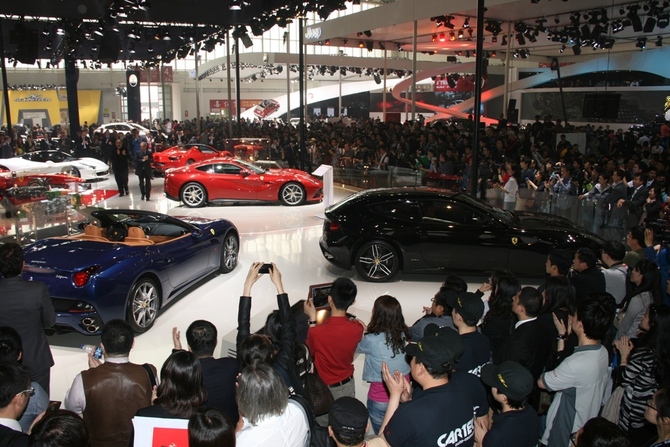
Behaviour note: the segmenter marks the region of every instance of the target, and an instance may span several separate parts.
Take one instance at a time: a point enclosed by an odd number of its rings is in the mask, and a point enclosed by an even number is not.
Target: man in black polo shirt
[[[454,367],[463,353],[463,347],[460,336],[451,328],[441,328],[438,332],[428,333],[417,343],[410,343],[406,348],[406,353],[412,357],[410,364],[412,377],[421,386],[410,395],[411,387],[409,383],[399,371],[391,372],[385,362],[382,366],[383,379],[390,391],[389,403],[380,432],[390,447],[417,447],[434,446],[449,447],[453,446],[470,447],[474,446],[474,430],[475,420],[487,427],[488,404],[485,391],[478,378],[465,372],[454,371]]]
[[[456,366],[456,371],[464,371],[479,377],[483,366],[491,362],[491,348],[489,340],[485,335],[477,331],[477,326],[483,315],[484,311],[484,305],[482,300],[478,295],[468,292],[461,292],[457,294],[448,296],[447,301],[448,305],[452,308],[452,317],[454,325],[457,327],[464,348],[464,352]]]
[[[494,399],[502,405],[502,412],[493,416],[493,426],[488,430],[486,424],[477,422],[475,430],[475,437],[478,444],[484,447],[534,447],[538,445],[540,426],[539,419],[534,409],[526,403],[527,396],[533,388],[534,382],[533,378],[529,371],[518,363],[511,361],[506,361],[499,365],[485,365],[482,370],[481,379],[486,385],[491,386]]]

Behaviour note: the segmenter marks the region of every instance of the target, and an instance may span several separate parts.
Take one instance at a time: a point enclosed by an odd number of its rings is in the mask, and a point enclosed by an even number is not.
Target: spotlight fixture
[[[348,39],[343,39],[343,46],[347,46],[348,42]]]
[[[660,35],[659,35],[655,43],[655,46],[658,47],[662,47],[663,45],[663,40],[662,42],[663,37]]]
[[[656,20],[654,17],[648,16],[646,20],[643,28],[643,32],[646,33],[652,33],[656,25]]]
[[[501,45],[506,46],[508,42],[507,41],[507,35],[503,35]]]
[[[629,12],[628,11],[627,17],[631,22],[632,25],[635,32],[639,32],[643,31],[643,27],[641,19],[637,12],[640,8],[639,5],[631,5],[627,7]]]
[[[560,22],[560,20],[559,16],[556,16],[554,19],[554,23],[557,24],[561,23]]]
[[[580,55],[581,53],[581,46],[580,44],[576,44],[572,46],[572,48],[574,55]]]
[[[446,40],[446,36],[445,33],[440,33],[439,37],[439,41],[442,42],[444,42]]]
[[[449,37],[450,41],[454,41],[456,40],[456,36],[454,32],[450,32]]]
[[[666,12],[664,12],[658,16],[657,23],[657,27],[661,29],[665,29],[670,23],[670,13]]]
[[[526,43],[524,36],[522,33],[517,33],[516,35],[516,39],[519,45],[525,45]]]
[[[326,39],[324,43],[326,44],[324,45],[330,45],[330,40],[328,39]]]
[[[466,17],[463,24],[463,28],[469,28],[470,24],[469,23],[469,17]]]
[[[374,46],[374,42],[372,41],[367,41],[366,43],[366,47],[369,52],[371,52],[372,51]]]
[[[239,0],[230,0],[229,6],[229,10],[232,11],[237,11],[241,10],[241,1]]]
[[[635,45],[636,47],[641,49],[642,50],[646,48],[647,37],[638,37]]]
[[[365,45],[363,41],[359,41],[358,47],[360,48],[364,48],[365,46]]]
[[[372,33],[370,30],[366,30],[362,32],[364,33],[363,34],[368,37],[371,37]]]
[[[564,46],[563,44],[559,50],[559,53],[563,54],[566,48],[565,44]]]
[[[379,42],[379,48],[380,50],[384,50],[386,49],[384,44],[381,42]]]
[[[437,34],[433,34],[431,40],[432,42],[436,42],[438,40],[438,36]]]
[[[472,28],[468,28],[467,31],[469,38],[472,39],[473,37],[473,30]]]
[[[514,58],[518,58],[520,54],[518,49],[514,51],[513,56]]]
[[[492,51],[491,53],[491,57],[494,58],[496,57],[496,51]]]
[[[458,34],[458,38],[461,39],[463,39],[464,35],[464,33],[462,29],[460,30],[459,30]]]

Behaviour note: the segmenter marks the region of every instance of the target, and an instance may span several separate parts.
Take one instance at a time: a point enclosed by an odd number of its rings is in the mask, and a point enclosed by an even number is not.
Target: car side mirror
[[[248,171],[244,170],[240,172],[242,177],[246,177],[250,175],[251,173]]]
[[[199,229],[195,229],[191,232],[191,236],[194,238],[200,238],[202,235],[202,231]]]

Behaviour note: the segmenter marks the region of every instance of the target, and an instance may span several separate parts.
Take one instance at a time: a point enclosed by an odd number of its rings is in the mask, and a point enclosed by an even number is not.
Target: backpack
[[[293,394],[288,398],[296,403],[301,407],[305,414],[308,422],[310,435],[309,436],[309,447],[335,447],[335,445],[331,438],[329,437],[327,428],[321,426],[316,420],[316,418],[307,400],[303,397],[297,394]]]

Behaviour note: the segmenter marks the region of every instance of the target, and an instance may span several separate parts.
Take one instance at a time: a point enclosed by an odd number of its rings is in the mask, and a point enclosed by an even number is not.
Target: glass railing
[[[600,201],[587,199],[579,200],[577,196],[571,196],[545,191],[533,191],[523,190],[517,200],[515,208],[518,211],[529,211],[547,213],[562,216],[607,240],[623,240],[630,227],[637,224],[624,208],[606,206]],[[334,168],[334,181],[336,185],[365,189],[405,186],[430,186],[451,190],[462,191],[467,186],[466,181],[459,177],[446,175],[428,174],[408,168],[390,167],[386,170],[363,166],[356,168]],[[489,188],[481,199],[496,207],[503,208],[502,192],[496,188]]]

